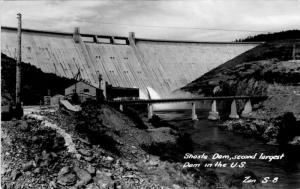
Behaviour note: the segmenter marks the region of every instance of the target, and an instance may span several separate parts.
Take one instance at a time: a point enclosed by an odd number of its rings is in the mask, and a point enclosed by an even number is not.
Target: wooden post
[[[99,84],[100,86],[99,87],[103,92],[104,99],[107,99],[107,95],[106,84],[105,80],[102,79],[102,75],[100,73],[99,78]]]
[[[148,104],[148,119],[151,119],[153,116],[153,105],[152,104]]]
[[[232,102],[231,107],[231,112],[229,116],[230,118],[234,119],[238,119],[239,117],[239,115],[237,113],[236,101],[235,98]]]
[[[220,119],[219,113],[217,112],[216,101],[217,100],[213,100],[212,104],[212,108],[210,112],[209,113],[208,119],[211,120],[216,120]]]
[[[122,111],[124,111],[123,106],[121,103],[119,107],[120,111],[124,112]]]
[[[17,42],[17,52],[16,71],[16,82],[15,101],[15,106],[16,104],[15,111],[15,115],[18,119],[22,117],[23,115],[23,111],[21,101],[21,70],[22,48],[22,16],[19,12],[17,15],[18,23]]]
[[[296,44],[293,44],[293,49],[292,54],[293,60],[296,60]]]
[[[252,109],[251,100],[249,99],[246,103],[243,111],[242,112],[242,117],[246,117],[250,115],[251,115],[252,111]]]
[[[22,20],[22,16],[19,12],[17,15],[18,21],[18,25],[17,42],[17,53],[16,70],[16,95],[15,97],[16,105],[20,104],[20,94],[21,76],[20,70],[21,62],[21,57],[22,59],[21,50],[21,36]]]
[[[192,102],[192,120],[198,120],[196,112],[196,109],[195,102]]]

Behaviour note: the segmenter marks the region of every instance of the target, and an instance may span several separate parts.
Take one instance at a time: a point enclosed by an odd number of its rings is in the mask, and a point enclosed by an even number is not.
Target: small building
[[[99,90],[98,88],[94,86],[83,81],[80,81],[72,85],[65,89],[65,95],[67,99],[72,100],[73,97],[75,93],[78,95],[79,99],[78,99],[81,103],[86,101],[90,99],[96,99],[97,90]]]

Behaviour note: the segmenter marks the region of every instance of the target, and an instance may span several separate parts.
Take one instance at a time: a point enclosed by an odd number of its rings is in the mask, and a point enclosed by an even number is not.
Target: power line
[[[166,28],[175,29],[185,29],[202,30],[220,31],[229,31],[246,32],[256,32],[263,33],[268,32],[270,31],[256,30],[251,30],[237,29],[233,29],[215,28],[211,28],[193,27],[187,27],[169,26],[153,26],[145,25],[127,24],[110,23],[108,22],[101,22],[97,24],[112,25],[129,26],[136,27],[153,28],[158,28],[162,29]],[[92,23],[91,21],[90,23]]]
[[[239,29],[235,29],[217,28],[212,28],[194,27],[188,27],[170,26],[158,26],[148,25],[130,24],[115,23],[109,22],[99,22],[85,21],[81,21],[79,22],[85,23],[89,23],[107,25],[125,26],[135,27],[148,28],[168,29],[172,29],[189,30],[201,30],[216,31],[220,31],[237,32],[248,32],[263,33],[267,33],[271,31],[257,30],[253,30]],[[31,19],[25,19],[29,21]]]

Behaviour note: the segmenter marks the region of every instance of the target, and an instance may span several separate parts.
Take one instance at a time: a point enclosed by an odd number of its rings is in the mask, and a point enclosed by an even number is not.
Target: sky
[[[275,32],[292,29],[300,29],[300,0],[194,0],[166,0],[162,1],[156,0],[147,1],[139,0],[113,0],[109,1],[103,0],[84,1],[74,0],[46,0],[42,1],[36,0],[28,1],[6,0],[0,2],[1,26],[8,26],[17,27],[16,13],[22,13],[23,28],[69,32],[73,32],[74,27],[80,27],[81,33],[87,33],[103,35],[107,35],[128,36],[129,32],[134,31],[137,38],[167,39],[176,40],[211,41],[233,41],[236,39],[267,32]]]

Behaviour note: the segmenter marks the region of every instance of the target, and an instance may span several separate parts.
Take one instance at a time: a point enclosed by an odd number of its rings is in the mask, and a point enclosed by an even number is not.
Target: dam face
[[[130,35],[129,38],[121,37],[126,43],[117,43],[112,35],[109,43],[100,42],[101,36],[86,34],[77,35],[77,39],[75,39],[73,33],[63,33],[28,30],[24,29],[22,32],[22,61],[33,65],[47,73],[54,73],[59,76],[70,78],[74,78],[79,70],[82,78],[95,86],[99,86],[98,81],[98,74],[101,74],[103,79],[115,87],[139,87],[145,94],[148,87],[152,87],[162,98],[173,97],[172,91],[181,88],[190,82],[238,55],[255,47],[260,44],[258,43],[189,42],[177,41],[168,41],[141,39],[137,39]],[[1,27],[1,52],[12,58],[16,59],[17,33],[16,28]]]

